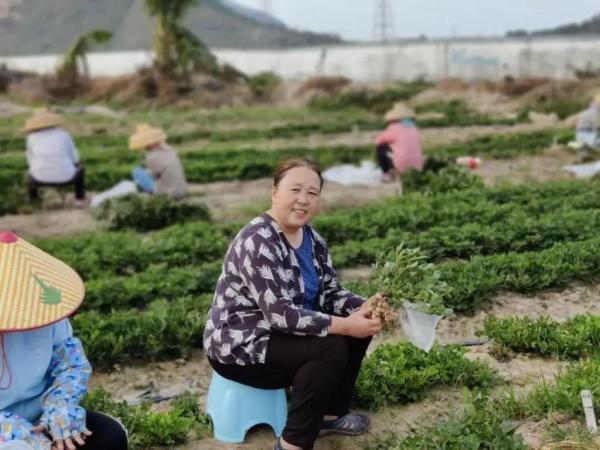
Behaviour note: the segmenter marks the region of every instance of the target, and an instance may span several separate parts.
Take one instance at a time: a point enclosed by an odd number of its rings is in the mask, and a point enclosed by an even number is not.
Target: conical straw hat
[[[82,303],[85,291],[83,282],[79,276],[72,268],[10,232],[0,232],[0,331],[17,331],[37,328],[54,323],[72,314]]]
[[[37,109],[29,119],[25,123],[23,130],[28,133],[38,130],[60,126],[64,124],[64,120],[62,116],[44,109]]]
[[[404,103],[398,102],[385,114],[384,119],[387,122],[392,122],[400,120],[407,118],[415,118],[415,112],[411,109],[407,107]]]
[[[164,143],[167,137],[163,130],[159,128],[154,128],[147,124],[139,124],[134,132],[129,139],[129,148],[133,150],[145,149],[147,147],[156,144]]]

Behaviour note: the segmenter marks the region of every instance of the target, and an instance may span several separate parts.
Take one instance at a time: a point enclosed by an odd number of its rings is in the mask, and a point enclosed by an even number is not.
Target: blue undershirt
[[[294,249],[300,268],[301,273],[304,283],[304,296],[303,305],[304,309],[313,310],[313,311],[318,309],[317,301],[319,293],[319,282],[317,272],[314,263],[312,237],[305,226],[303,229],[303,238],[300,247]]]

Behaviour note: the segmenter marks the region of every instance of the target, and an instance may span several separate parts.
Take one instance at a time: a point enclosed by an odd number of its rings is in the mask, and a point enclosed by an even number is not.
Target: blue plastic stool
[[[226,379],[213,371],[211,382],[208,393],[206,412],[212,419],[215,439],[229,443],[242,443],[248,430],[258,424],[267,424],[272,427],[277,437],[281,435],[287,419],[287,403],[284,389],[268,390],[255,388]]]

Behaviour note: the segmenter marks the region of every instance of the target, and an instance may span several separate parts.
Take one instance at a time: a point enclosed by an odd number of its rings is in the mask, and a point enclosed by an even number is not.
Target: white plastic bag
[[[442,316],[421,312],[417,310],[415,305],[407,301],[404,301],[399,313],[399,323],[405,335],[410,342],[417,347],[427,352],[431,350],[436,338],[436,328],[438,323]]]
[[[377,185],[381,183],[382,171],[376,167],[372,161],[362,161],[360,166],[356,166],[349,164],[340,165],[332,167],[323,172],[323,178],[328,181],[335,182],[344,185]]]
[[[577,178],[587,178],[592,176],[600,172],[600,161],[595,161],[597,162],[587,164],[569,165],[563,166],[562,169],[570,172],[575,174]]]
[[[105,191],[98,194],[94,195],[91,201],[91,207],[97,207],[107,200],[124,196],[133,193],[137,193],[137,188],[136,184],[132,181],[128,180],[123,180],[108,190]]]

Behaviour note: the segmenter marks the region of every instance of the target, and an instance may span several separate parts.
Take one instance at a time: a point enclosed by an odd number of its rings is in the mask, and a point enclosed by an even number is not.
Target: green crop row
[[[89,411],[101,412],[116,418],[120,421],[127,430],[128,434],[129,448],[133,450],[143,450],[160,446],[170,446],[185,442],[193,431],[196,437],[201,437],[210,435],[212,428],[209,417],[200,410],[197,398],[189,394],[184,395],[175,400],[167,412],[155,412],[150,409],[151,403],[146,403],[136,406],[131,406],[124,402],[115,402],[109,393],[103,390],[95,390],[87,395],[81,404]]]
[[[372,409],[387,405],[412,402],[422,397],[426,390],[436,386],[462,385],[468,387],[489,387],[498,381],[497,375],[484,363],[469,360],[464,357],[466,351],[463,347],[451,345],[445,346],[435,346],[427,353],[408,343],[402,343],[393,345],[387,344],[379,346],[362,364],[356,387],[356,401],[359,406]]]
[[[486,256],[477,256],[465,262],[461,261],[448,262],[437,266],[435,285],[439,287],[443,305],[456,311],[471,310],[501,290],[506,290],[527,293],[537,292],[550,287],[563,287],[576,280],[589,282],[597,280],[600,273],[600,254],[597,250],[600,243],[600,238],[597,237],[579,242],[562,242],[542,251],[519,253],[509,253]],[[408,292],[420,292],[421,285],[429,287],[433,281],[427,278],[416,280],[412,285],[408,279],[404,288]],[[394,250],[382,256],[379,264],[384,265],[387,260],[394,257]]]
[[[340,267],[374,263],[380,253],[396,247],[403,243],[408,247],[419,248],[427,254],[429,260],[438,260],[444,258],[458,258],[467,259],[476,255],[486,255],[509,252],[520,252],[546,249],[558,242],[573,241],[580,241],[600,235],[600,209],[576,209],[570,204],[565,204],[563,209],[535,216],[515,207],[504,217],[497,217],[491,222],[468,223],[460,225],[435,226],[418,232],[393,229],[383,238],[360,239],[347,241],[342,244],[332,246],[331,250],[335,266]]]
[[[127,277],[111,276],[91,280],[86,283],[86,299],[83,306],[84,310],[107,311],[114,309],[143,308],[157,298],[175,299],[186,296],[195,296],[213,292],[222,268],[222,259],[216,261],[197,266],[193,265],[181,267],[170,268],[165,264],[152,265],[144,271]]]
[[[226,142],[248,140],[287,139],[319,134],[323,135],[343,133],[357,130],[370,131],[383,129],[386,123],[380,118],[370,118],[358,117],[307,122],[299,121],[270,127],[234,128],[227,129],[199,128],[190,131],[170,133],[169,142],[177,144],[199,140],[207,140],[213,142]],[[442,118],[424,119],[418,120],[418,125],[423,128],[461,126],[513,125],[527,120],[525,116],[514,119],[496,118],[466,110],[449,107]],[[128,140],[128,136],[99,133],[95,135],[74,136],[77,145],[84,147],[90,145],[99,146],[106,148],[125,147]],[[5,136],[0,139],[0,153],[25,149],[26,141],[23,136]]]
[[[169,301],[155,300],[142,311],[135,309],[105,313],[90,311],[80,313],[73,317],[72,322],[76,334],[82,341],[88,357],[95,367],[108,368],[117,363],[136,361],[149,361],[168,358],[175,358],[187,355],[195,348],[201,348],[202,336],[207,312],[212,300],[212,294],[194,297],[187,297]]]
[[[143,271],[156,264],[166,264],[169,268],[197,265],[223,258],[232,236],[226,236],[220,228],[207,222],[191,222],[187,224],[172,226],[145,236],[128,231],[93,233],[88,233],[72,237],[39,239],[35,241],[36,245],[75,268],[82,277],[86,280],[114,275],[131,275]]]
[[[525,318],[498,318],[490,316],[485,319],[483,333],[491,338],[502,347],[518,352],[530,353],[561,358],[574,359],[600,355],[600,317],[586,314],[576,316],[568,320],[559,322],[548,317],[541,317],[537,319]]]
[[[210,220],[210,212],[207,206],[203,204],[194,204],[183,201],[173,200],[164,195],[126,195],[128,196],[107,200],[93,211],[94,217],[103,224],[106,229],[113,230],[130,229],[141,232],[160,229],[170,225],[190,221]]]
[[[535,215],[562,209],[566,203],[574,209],[597,208],[600,191],[600,182],[587,182],[571,181],[547,183],[537,185],[491,188],[479,188],[430,196],[425,196],[415,193],[384,201],[365,207],[339,211],[316,218],[313,222],[314,227],[322,234],[330,245],[342,243],[351,240],[361,240],[384,237],[392,230],[407,232],[421,231],[434,226],[459,226],[475,222],[488,224],[499,221],[512,214],[518,209],[526,214]]]

